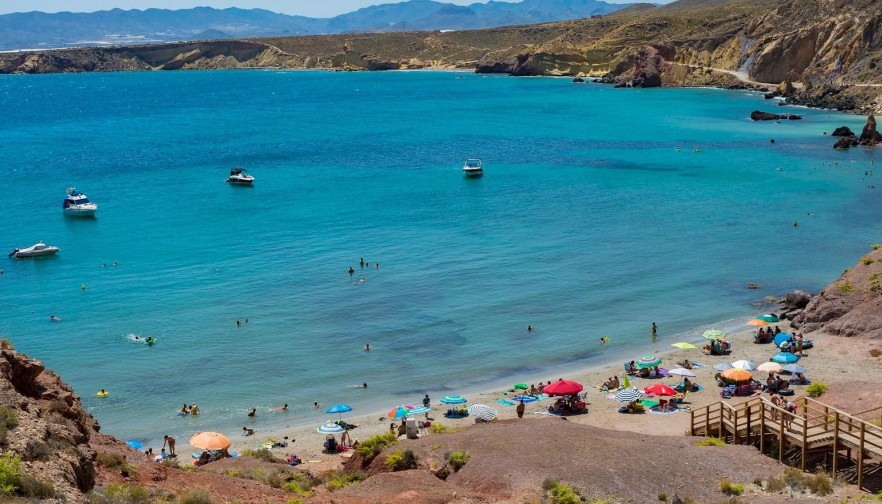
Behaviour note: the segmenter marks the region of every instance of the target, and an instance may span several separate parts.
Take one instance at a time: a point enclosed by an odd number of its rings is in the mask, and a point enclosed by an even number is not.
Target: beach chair
[[[736,391],[736,386],[734,385],[727,385],[721,389],[720,396],[725,399],[730,398],[734,396]]]

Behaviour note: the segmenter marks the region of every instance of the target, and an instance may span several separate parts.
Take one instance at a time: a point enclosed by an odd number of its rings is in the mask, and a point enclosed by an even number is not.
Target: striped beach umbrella
[[[414,406],[408,405],[399,405],[394,408],[388,412],[386,416],[391,419],[397,419],[406,417],[413,408],[414,410]]]
[[[336,434],[344,432],[345,430],[343,427],[329,420],[317,428],[317,432],[323,434]]]
[[[638,400],[642,397],[643,393],[636,389],[637,388],[629,388],[623,389],[617,392],[615,396],[615,400],[622,402],[630,402]]]
[[[724,371],[728,369],[732,369],[732,366],[728,363],[718,363],[713,366],[713,369],[720,372]]]
[[[444,404],[463,404],[467,402],[467,399],[462,397],[458,395],[448,395],[440,399],[440,402]]]
[[[427,407],[421,406],[412,409],[405,415],[408,416],[413,416],[421,414],[424,414],[430,411],[431,411],[431,409]]]
[[[490,421],[496,418],[498,414],[495,409],[483,404],[474,404],[468,407],[468,412],[470,416],[487,421]]]
[[[703,332],[703,337],[708,340],[713,340],[722,339],[726,338],[727,334],[721,330],[715,329],[711,329]]]
[[[645,355],[636,361],[636,366],[641,369],[654,367],[659,365],[662,361],[661,359],[652,355]]]

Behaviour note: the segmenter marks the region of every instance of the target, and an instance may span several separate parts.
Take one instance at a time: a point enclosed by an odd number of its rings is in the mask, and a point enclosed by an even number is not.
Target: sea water
[[[357,414],[389,409],[395,405],[533,379],[555,379],[567,370],[668,348],[675,341],[699,341],[705,328],[738,329],[752,315],[773,309],[764,299],[796,289],[819,290],[882,238],[882,201],[872,163],[880,154],[871,150],[834,151],[829,133],[842,124],[859,131],[864,118],[827,111],[783,108],[755,93],[706,89],[627,90],[560,79],[525,79],[442,72],[360,73],[241,71],[0,76],[0,173],[4,203],[0,244],[10,250],[43,240],[62,249],[55,258],[3,261],[0,282],[0,334],[70,382],[108,434],[150,442],[168,433],[186,438],[196,430],[236,431],[252,406],[259,414],[249,425],[258,429],[324,421],[326,406],[347,402]],[[96,219],[65,218],[60,209],[66,186],[74,185],[100,205]],[[803,114],[802,121],[750,122],[753,109]],[[254,187],[231,187],[224,178],[237,165],[256,176]],[[465,180],[460,169],[467,156],[484,160],[485,177]],[[198,403],[203,413],[195,419],[175,416],[182,403]],[[656,342],[649,332],[653,320],[661,328]],[[104,387],[111,395],[103,400],[94,395]],[[271,413],[286,402],[288,413]]]

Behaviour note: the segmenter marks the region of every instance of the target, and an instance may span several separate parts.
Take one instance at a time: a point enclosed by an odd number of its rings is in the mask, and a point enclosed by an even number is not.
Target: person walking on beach
[[[517,406],[516,411],[518,418],[523,418],[523,417],[525,410],[525,405],[522,399]]]
[[[171,456],[176,456],[175,449],[175,442],[176,442],[175,438],[169,435],[165,435],[164,437],[163,450],[168,445],[168,451]]]
[[[657,337],[657,326],[655,322],[652,322],[652,327],[651,329],[652,333],[652,337],[655,338]]]
[[[423,406],[428,408],[429,406],[430,408],[430,398],[428,394],[425,394],[425,395],[422,401]]]

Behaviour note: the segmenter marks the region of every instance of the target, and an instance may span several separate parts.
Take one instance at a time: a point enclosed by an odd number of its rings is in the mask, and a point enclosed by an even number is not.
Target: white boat
[[[9,257],[22,258],[44,256],[54,255],[61,250],[57,247],[47,245],[41,241],[34,245],[23,249],[15,249],[9,253]]]
[[[245,171],[243,168],[234,168],[230,170],[230,175],[225,181],[232,184],[241,185],[250,185],[254,182],[254,177],[247,173]]]
[[[483,171],[482,164],[481,160],[476,158],[470,158],[465,161],[463,168],[463,172],[466,177],[478,177],[483,175]]]
[[[63,213],[66,215],[88,217],[93,216],[97,210],[98,205],[90,201],[84,194],[79,192],[73,187],[68,187],[66,196],[63,203]]]

